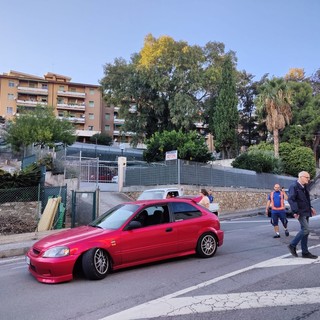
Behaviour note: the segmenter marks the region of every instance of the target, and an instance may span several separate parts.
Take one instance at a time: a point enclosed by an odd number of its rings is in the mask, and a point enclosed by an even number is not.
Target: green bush
[[[41,169],[38,165],[34,164],[32,164],[27,167],[19,172],[15,172],[12,174],[5,172],[1,171],[0,174],[0,189],[7,189],[25,187],[37,186],[39,184],[41,177]]]
[[[258,173],[264,172],[265,173],[274,173],[278,174],[282,172],[281,160],[275,158],[272,152],[268,151],[256,150],[247,152],[242,154],[235,159],[232,163],[232,167],[238,168],[256,171]]]
[[[312,179],[315,175],[316,173],[316,164],[314,154],[312,150],[310,148],[306,147],[297,147],[294,149],[287,155],[285,167],[285,172],[293,176],[298,176],[298,173],[302,171],[308,171]]]
[[[302,171],[308,171],[313,178],[316,173],[316,165],[313,152],[310,148],[302,147],[295,143],[282,142],[279,146],[279,151],[280,159],[274,158],[273,144],[263,142],[258,145],[250,147],[247,153],[241,155],[235,159],[233,167],[254,170],[257,172],[268,172],[278,174],[286,174],[294,176],[298,176],[298,173]],[[269,167],[272,166],[272,169]]]

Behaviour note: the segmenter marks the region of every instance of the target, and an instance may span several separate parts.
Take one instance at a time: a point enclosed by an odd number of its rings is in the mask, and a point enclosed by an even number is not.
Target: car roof
[[[154,199],[142,200],[138,200],[127,202],[124,203],[127,204],[139,204],[137,205],[150,204],[157,203],[157,204],[161,203],[176,202],[192,203],[196,203],[192,198],[174,197],[175,198],[165,199]]]
[[[160,191],[172,191],[181,190],[178,188],[159,188],[155,189],[149,189],[142,191],[145,192]]]

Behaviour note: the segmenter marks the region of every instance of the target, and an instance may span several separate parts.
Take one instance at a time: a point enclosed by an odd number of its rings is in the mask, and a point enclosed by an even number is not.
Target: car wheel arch
[[[202,258],[209,258],[214,256],[216,252],[219,245],[219,241],[217,236],[215,232],[211,231],[206,231],[201,234],[198,239],[196,247],[196,254]]]
[[[110,271],[111,273],[113,262],[111,256],[108,251],[104,248],[100,247],[94,247],[89,249],[81,254],[81,260],[82,272],[84,273],[85,277],[91,280],[100,280],[105,278]]]

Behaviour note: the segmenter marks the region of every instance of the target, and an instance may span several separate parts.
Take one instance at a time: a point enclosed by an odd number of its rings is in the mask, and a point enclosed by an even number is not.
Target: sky
[[[99,84],[99,80],[103,78],[103,66],[107,63],[114,63],[115,58],[123,58],[129,62],[132,54],[137,53],[143,48],[145,37],[150,33],[156,38],[165,35],[172,37],[176,41],[185,41],[190,45],[204,46],[209,42],[224,42],[226,51],[234,51],[238,60],[237,69],[245,71],[255,76],[254,80],[259,80],[266,72],[271,77],[282,77],[292,68],[303,68],[307,77],[320,70],[320,0],[314,0],[56,0],[52,1],[36,0],[0,0],[1,15],[0,24],[0,74],[13,70],[38,76],[51,72],[71,77],[73,82],[89,84]]]

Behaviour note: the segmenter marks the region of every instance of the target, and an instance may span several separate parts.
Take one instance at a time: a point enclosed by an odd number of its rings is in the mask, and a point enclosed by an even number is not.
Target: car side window
[[[137,221],[141,223],[142,227],[146,227],[170,222],[169,213],[169,211],[167,205],[163,205],[161,206],[151,206],[146,208],[136,215],[136,217],[132,220]]]
[[[196,218],[201,216],[202,214],[200,210],[190,204],[186,203],[178,202],[175,202],[171,203],[175,220],[176,221],[186,220]]]

